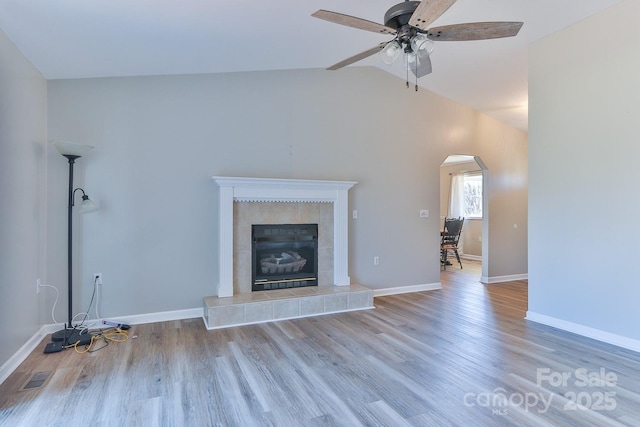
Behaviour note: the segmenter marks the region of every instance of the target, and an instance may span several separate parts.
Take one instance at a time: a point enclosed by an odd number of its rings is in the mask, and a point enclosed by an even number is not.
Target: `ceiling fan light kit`
[[[412,52],[416,52],[419,57],[425,57],[430,56],[434,49],[435,43],[431,40],[424,34],[420,33],[412,38],[411,43]]]
[[[328,70],[336,70],[366,58],[378,52],[383,62],[391,66],[403,51],[408,70],[416,76],[416,91],[418,90],[417,79],[432,72],[430,57],[434,49],[435,41],[458,41],[481,40],[516,36],[523,24],[522,22],[481,22],[457,24],[431,28],[427,28],[454,4],[457,0],[433,0],[413,1],[407,0],[388,9],[384,16],[384,25],[352,16],[320,9],[311,16],[338,24],[381,34],[389,34],[395,36],[392,40],[378,44],[377,46],[332,65]]]
[[[393,40],[387,44],[380,52],[380,55],[383,61],[387,65],[392,65],[401,53],[403,49],[397,41]]]

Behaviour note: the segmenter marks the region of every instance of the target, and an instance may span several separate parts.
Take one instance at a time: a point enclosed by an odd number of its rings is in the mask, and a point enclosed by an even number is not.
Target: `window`
[[[481,219],[483,214],[482,211],[482,198],[483,194],[482,187],[482,172],[467,173],[454,175],[452,180],[450,210],[449,215],[453,217],[463,216],[466,218]]]
[[[464,203],[463,205],[464,217],[469,218],[482,218],[482,174],[464,174]]]

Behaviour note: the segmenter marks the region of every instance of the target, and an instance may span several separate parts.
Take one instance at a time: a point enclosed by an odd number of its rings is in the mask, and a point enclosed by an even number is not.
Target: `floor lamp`
[[[73,316],[73,308],[72,304],[73,298],[73,250],[72,243],[73,233],[72,212],[74,204],[74,197],[77,190],[82,192],[81,212],[86,213],[95,211],[97,207],[89,198],[81,188],[73,189],[73,175],[75,160],[81,157],[90,151],[93,147],[89,145],[85,145],[66,142],[53,142],[54,146],[64,157],[68,159],[69,169],[68,198],[68,258],[67,262],[68,272],[68,320],[63,330],[55,332],[52,336],[52,341],[62,341],[66,344],[72,344],[79,343],[79,345],[89,344],[91,340],[92,335],[88,333],[75,329],[72,324]]]

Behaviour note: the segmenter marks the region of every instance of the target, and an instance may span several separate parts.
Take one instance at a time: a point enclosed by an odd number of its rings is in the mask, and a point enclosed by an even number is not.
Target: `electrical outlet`
[[[375,265],[379,265],[380,261],[380,260],[379,256],[374,256],[373,260],[373,264]]]
[[[95,273],[94,276],[94,284],[97,285],[102,285],[102,273]]]

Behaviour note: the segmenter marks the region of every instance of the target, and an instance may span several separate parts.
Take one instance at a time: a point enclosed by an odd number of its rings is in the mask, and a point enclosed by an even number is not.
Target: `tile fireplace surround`
[[[346,181],[332,181],[229,177],[213,176],[218,192],[218,278],[214,296],[204,297],[204,318],[208,329],[286,319],[346,311],[373,308],[373,291],[358,285],[351,285],[348,271],[348,190],[357,183]],[[326,286],[320,286],[252,292],[239,291],[238,284],[234,285],[234,202],[265,203],[265,207],[273,203],[295,204],[306,203],[328,203],[333,205],[333,249],[332,266],[333,280]]]

